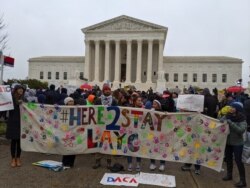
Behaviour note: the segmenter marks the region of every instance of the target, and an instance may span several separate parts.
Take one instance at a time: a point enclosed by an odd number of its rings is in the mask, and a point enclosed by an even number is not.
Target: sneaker
[[[128,166],[128,171],[131,172],[133,171],[132,167],[132,163],[129,163]]]
[[[136,170],[138,172],[140,172],[141,171],[140,164],[141,163],[137,163]]]
[[[190,171],[191,170],[191,166],[190,166],[185,165],[181,167],[181,170],[184,171]]]
[[[195,170],[195,174],[198,175],[200,175],[200,170]]]
[[[156,169],[156,165],[153,163],[151,163],[149,168],[152,172],[153,171]]]
[[[165,169],[165,165],[164,164],[160,164],[159,171],[163,172]]]

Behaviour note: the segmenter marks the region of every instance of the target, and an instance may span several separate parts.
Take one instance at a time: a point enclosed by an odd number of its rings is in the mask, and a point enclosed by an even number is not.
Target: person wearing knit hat
[[[236,110],[238,112],[243,112],[243,104],[239,102],[233,102],[229,105]]]
[[[96,95],[90,94],[87,98],[86,103],[87,101],[87,105],[93,105],[94,104],[95,96]]]
[[[242,154],[243,150],[244,142],[243,136],[246,130],[247,126],[246,118],[245,117],[243,113],[243,106],[241,103],[237,102],[232,102],[230,105],[231,108],[229,113],[223,118],[227,123],[229,126],[229,130],[230,130],[228,135],[227,140],[225,151],[225,159],[227,166],[227,173],[225,177],[223,177],[223,181],[228,181],[232,180],[233,176],[233,159],[235,160],[238,170],[240,178],[239,182],[235,184],[235,187],[245,187],[247,186],[246,182],[245,171],[244,163],[242,161]]]
[[[163,109],[161,108],[161,104],[160,101],[155,99],[154,101],[153,99],[153,105],[154,109],[159,111],[159,110]]]
[[[102,91],[106,90],[110,90],[111,92],[111,88],[108,83],[104,83],[103,86]]]
[[[70,97],[66,97],[64,100],[64,104],[67,105],[74,105],[74,99]]]
[[[156,111],[162,111],[162,109],[160,101],[155,99],[154,101],[153,99],[153,102],[152,109]],[[150,164],[149,168],[152,172],[153,171],[156,169],[156,160],[152,159],[150,159]],[[163,172],[165,169],[165,162],[164,160],[160,160],[160,162],[159,171]]]
[[[102,95],[94,101],[94,105],[112,106],[116,106],[118,105],[117,101],[111,94],[111,89],[109,85],[110,84],[105,83],[103,86],[102,91]],[[106,158],[107,160],[107,168],[110,169],[111,167],[111,155],[106,155],[98,153],[95,153],[95,164],[91,167],[94,169],[98,169],[101,165],[101,160],[102,158]]]
[[[63,155],[62,160],[62,162],[64,169],[71,168],[75,167],[74,166],[74,162],[75,162],[76,155]],[[66,97],[64,100],[64,104],[67,105],[71,106],[74,105],[74,99],[70,97]]]

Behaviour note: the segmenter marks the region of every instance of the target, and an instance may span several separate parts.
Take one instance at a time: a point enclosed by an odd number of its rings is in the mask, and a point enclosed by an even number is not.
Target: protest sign
[[[179,95],[177,101],[177,108],[180,109],[187,111],[203,112],[204,104],[204,96],[202,95],[190,95],[186,94],[184,95]]]
[[[136,108],[121,107],[113,106],[109,107],[103,106],[57,106],[29,103],[25,103],[20,106],[21,112],[21,145],[23,150],[27,151],[67,155],[74,154],[93,153],[98,152],[103,154],[133,156],[159,160],[197,164],[208,167],[215,170],[220,171],[222,165],[226,140],[228,133],[228,125],[206,116],[198,113],[166,113]]]
[[[125,174],[109,173],[105,173],[100,183],[104,185],[108,185],[125,186],[137,187],[139,183],[138,182],[138,175],[129,174]]]
[[[0,111],[5,111],[14,109],[13,103],[12,99],[11,90],[10,86],[2,85],[0,85]]]
[[[140,174],[138,178],[139,184],[155,185],[159,186],[168,187],[176,187],[175,176],[172,176],[160,174],[150,173],[146,173],[140,172]]]

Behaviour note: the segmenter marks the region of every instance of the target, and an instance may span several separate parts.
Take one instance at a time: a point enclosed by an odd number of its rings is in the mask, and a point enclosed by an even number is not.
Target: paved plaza
[[[39,153],[25,152],[22,153],[22,159],[23,167],[10,168],[10,158],[9,143],[1,138],[0,143],[0,188],[14,188],[18,187],[33,188],[79,188],[118,187],[116,186],[104,186],[99,183],[105,172],[110,172],[105,167],[105,160],[103,163],[103,167],[97,170],[91,169],[94,162],[94,155],[92,154],[79,155],[77,156],[74,168],[59,172],[50,171],[50,170],[32,165],[32,163],[42,160],[51,160],[60,161],[62,156],[56,155],[48,155]],[[193,170],[190,172],[183,172],[180,168],[182,164],[180,163],[167,162],[164,174],[176,176],[176,184],[178,188],[229,188],[234,187],[233,185],[238,179],[236,167],[234,173],[234,181],[224,182],[220,179],[224,176],[225,172],[218,173],[205,167],[201,168],[201,175],[199,176],[195,175]],[[145,158],[142,162],[142,172],[150,172],[148,168],[149,166],[149,160]],[[126,161],[125,157],[114,157],[112,163],[119,162],[126,166]],[[250,179],[250,165],[246,166],[247,181]],[[157,186],[139,185],[138,188],[152,188]],[[130,173],[125,171],[121,173]],[[161,172],[155,171],[156,174]]]

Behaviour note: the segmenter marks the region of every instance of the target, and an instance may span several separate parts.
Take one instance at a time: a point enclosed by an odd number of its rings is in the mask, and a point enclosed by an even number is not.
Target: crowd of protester
[[[35,90],[30,89],[26,91],[19,86],[16,86],[13,91],[13,98],[15,109],[11,111],[7,129],[7,138],[11,139],[11,154],[12,158],[11,163],[11,167],[21,166],[20,155],[21,155],[20,144],[20,124],[19,105],[22,98],[26,102],[31,102],[47,104],[70,105],[97,105],[120,106],[153,109],[157,111],[170,112],[183,111],[176,106],[178,95],[183,94],[200,94],[204,95],[204,111],[201,113],[214,118],[218,118],[222,121],[227,121],[230,129],[230,133],[228,136],[225,154],[225,160],[227,164],[227,173],[223,180],[227,181],[232,179],[233,163],[233,154],[239,171],[240,181],[234,186],[238,187],[242,187],[246,186],[245,171],[241,158],[243,147],[243,134],[245,130],[250,131],[248,125],[250,125],[250,99],[248,95],[243,92],[230,93],[225,90],[223,94],[219,93],[215,87],[212,92],[207,88],[197,91],[191,86],[188,88],[184,88],[182,92],[177,86],[171,90],[166,89],[163,93],[153,92],[152,87],[147,91],[140,91],[133,88],[120,88],[112,91],[108,84],[104,84],[101,90],[97,85],[90,90],[77,88],[73,93],[68,93],[67,88],[59,87],[57,90],[53,84],[46,90],[39,89]],[[111,156],[96,154],[93,168],[96,169],[100,167],[102,158],[106,158],[107,162],[107,168],[111,168]],[[128,167],[128,171],[141,171],[140,163],[142,158],[137,157],[135,169],[132,164],[132,157],[127,157]],[[74,165],[75,155],[63,156],[62,163],[66,166],[73,167]],[[156,161],[151,158],[149,168],[151,170],[156,170]],[[181,167],[183,171],[191,171],[191,164],[185,164]],[[159,171],[164,171],[165,167],[165,161],[160,161]],[[195,164],[195,174],[200,175],[200,166]],[[19,129],[13,129],[14,125]]]

